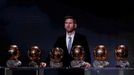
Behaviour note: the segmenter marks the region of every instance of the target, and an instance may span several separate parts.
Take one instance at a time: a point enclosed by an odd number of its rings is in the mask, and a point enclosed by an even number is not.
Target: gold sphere
[[[97,45],[99,46],[95,46],[97,47],[95,48],[93,53],[95,58],[95,60],[101,61],[105,61],[107,56],[107,48],[103,45]]]
[[[117,45],[119,46],[115,47],[115,52],[116,60],[126,60],[128,56],[128,49],[126,45]]]
[[[29,59],[34,61],[35,60],[39,60],[40,58],[41,51],[38,46],[32,46],[28,51],[28,55]]]
[[[81,45],[76,45],[72,48],[71,53],[71,54],[75,61],[76,60],[84,60],[84,54],[85,56],[84,49]]]

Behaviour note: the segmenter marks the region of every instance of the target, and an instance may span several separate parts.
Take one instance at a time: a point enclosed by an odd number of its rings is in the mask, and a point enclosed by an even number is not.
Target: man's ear
[[[77,28],[77,24],[75,24],[75,30]]]

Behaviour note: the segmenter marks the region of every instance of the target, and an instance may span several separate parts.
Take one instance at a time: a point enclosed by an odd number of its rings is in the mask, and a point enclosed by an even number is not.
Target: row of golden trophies
[[[40,64],[40,57],[41,51],[38,46],[32,46],[28,51],[28,57],[30,61],[29,62],[29,66],[32,67],[40,67],[38,66],[43,67],[44,66],[45,68],[46,64],[47,63],[41,62]],[[8,60],[6,64],[8,68],[9,67],[16,67],[21,66],[22,63],[21,62],[19,59],[20,55],[20,51],[17,45],[10,45],[10,47],[8,51],[9,55],[10,55]]]
[[[95,60],[93,62],[93,67],[98,68],[103,68],[109,65],[109,62],[107,60],[107,53],[108,55],[107,48],[106,49],[105,45],[99,45],[94,49],[93,53]],[[127,59],[128,57],[128,49],[126,45],[119,45],[115,48],[114,53],[115,51],[115,56],[117,64],[116,65],[117,67],[121,67],[124,68],[129,66],[129,63]],[[72,48],[71,53],[71,54],[74,59],[74,60],[71,61],[71,67],[82,67],[86,62],[84,60],[85,57],[83,56],[85,55],[84,48],[80,45],[76,45]],[[30,61],[29,64],[30,67],[46,67],[47,64],[44,62],[39,62],[40,58],[41,51],[38,46],[32,46],[28,51],[28,57]],[[50,67],[54,67],[58,68],[59,67],[63,67],[63,62],[61,61],[63,58],[64,54],[64,50],[62,48],[56,47],[57,48],[53,48],[50,52]],[[20,53],[19,49],[17,45],[10,45],[10,49],[8,51],[11,56],[10,57],[6,64],[7,64],[7,67],[16,67],[21,66],[21,61],[18,59],[20,55]]]
[[[103,45],[99,45],[95,48],[94,52],[95,60],[93,63],[93,66],[98,68],[102,68],[109,65],[109,62],[105,59],[107,59],[107,53],[108,55],[107,50],[107,48]],[[121,67],[124,68],[129,66],[129,63],[127,59],[128,57],[128,50],[127,46],[123,45],[119,45],[116,47],[115,48],[114,53],[115,51],[116,65],[117,67]]]

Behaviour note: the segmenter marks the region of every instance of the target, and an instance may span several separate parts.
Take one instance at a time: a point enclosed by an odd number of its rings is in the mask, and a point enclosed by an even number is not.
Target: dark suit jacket
[[[69,54],[66,46],[66,34],[64,34],[64,35],[59,37],[56,42],[54,46],[57,47],[59,47],[63,49],[64,51],[63,63],[64,67],[66,67],[70,66],[70,63],[72,59],[71,55]],[[74,39],[73,42],[72,47],[75,45],[80,45],[84,47],[85,53],[85,61],[91,63],[90,53],[88,44],[87,40],[85,36],[78,33],[75,33]]]

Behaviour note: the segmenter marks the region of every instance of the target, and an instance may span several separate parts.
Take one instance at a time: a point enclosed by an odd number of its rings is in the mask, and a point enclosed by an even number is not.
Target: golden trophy
[[[97,45],[99,46],[95,46],[97,47],[95,48],[93,53],[95,58],[95,59],[93,63],[93,67],[98,68],[104,68],[104,67],[109,65],[109,63],[110,62],[106,61],[107,55],[107,50],[105,46],[103,45]]]
[[[39,67],[40,59],[41,50],[40,50],[38,46],[32,46],[28,51],[28,57],[30,61],[29,64],[30,67]]]
[[[127,59],[128,57],[128,50],[127,46],[123,45],[118,45],[115,49],[115,57],[117,62],[116,66],[119,67],[120,67],[124,68],[129,66],[129,63]]]
[[[58,68],[63,67],[63,64],[62,59],[64,55],[63,53],[64,53],[62,48],[57,47],[53,48],[50,52],[50,67],[54,68]]]
[[[71,56],[72,54],[73,60],[71,62],[71,67],[75,67],[73,68],[78,67],[85,67],[85,66],[87,62],[84,61],[85,55],[84,48],[80,45],[76,45],[72,48],[71,52]]]
[[[8,51],[9,55],[9,58],[7,62],[6,63],[7,67],[16,67],[21,66],[21,62],[18,58],[20,57],[20,53],[19,49],[17,45],[10,45],[10,47]]]

